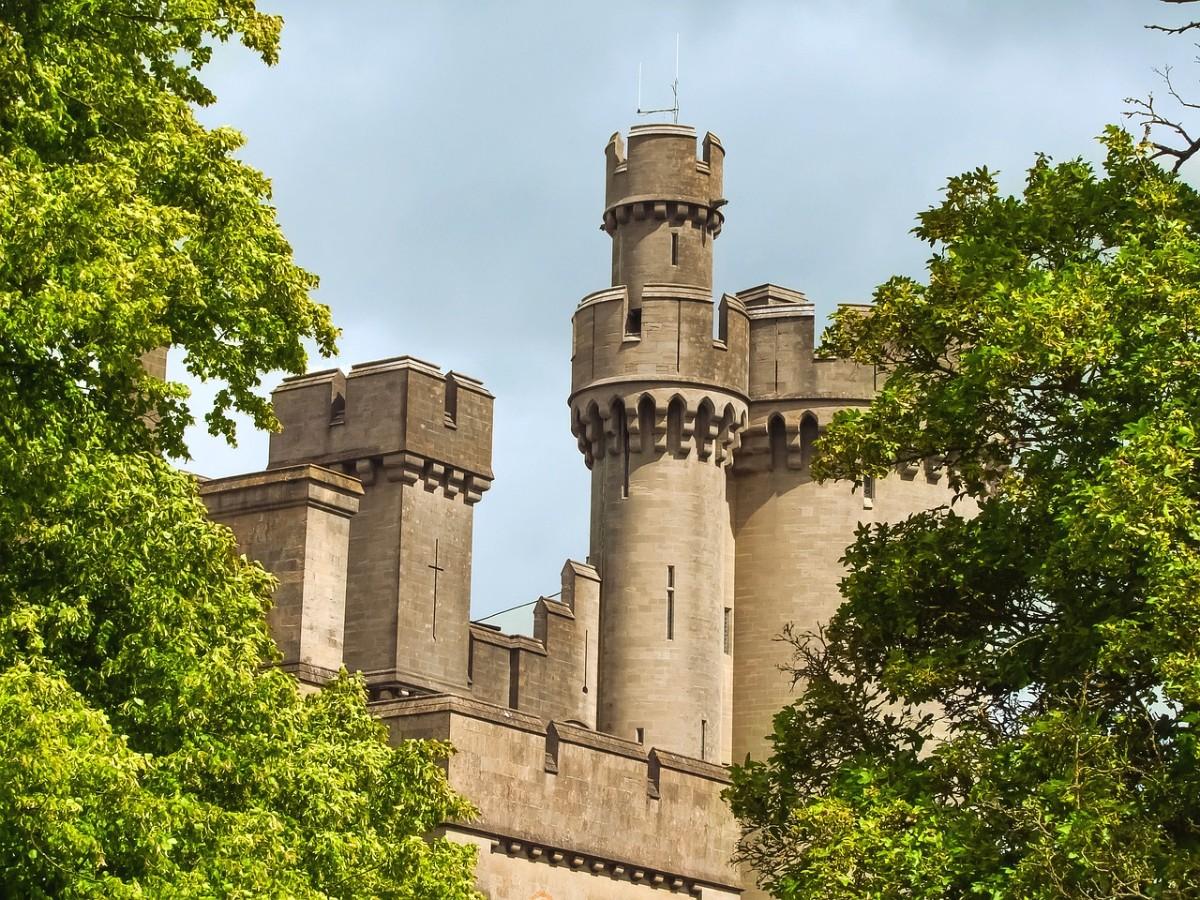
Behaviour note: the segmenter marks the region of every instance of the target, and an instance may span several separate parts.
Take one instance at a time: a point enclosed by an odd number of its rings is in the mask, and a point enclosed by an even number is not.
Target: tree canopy
[[[361,682],[344,676],[319,693],[302,697],[293,678],[267,665],[277,654],[264,625],[273,579],[236,555],[231,533],[206,519],[192,477],[169,466],[161,455],[186,456],[183,433],[191,420],[183,388],[147,374],[137,360],[152,349],[174,344],[192,375],[222,384],[207,419],[211,431],[233,439],[232,412],[245,412],[262,428],[275,423],[258,387],[267,371],[304,372],[306,342],[329,354],[337,337],[326,308],[310,299],[317,279],[296,265],[270,202],[270,182],[235,156],[243,140],[233,129],[201,127],[193,110],[215,100],[199,77],[217,42],[239,41],[269,64],[277,57],[281,20],[260,12],[250,0],[0,0],[0,894],[28,897],[473,897],[473,851],[432,836],[439,822],[471,812],[448,787],[442,764],[449,747],[424,741],[389,747],[382,726],[367,713]]]
[[[1200,883],[1200,445],[1200,196],[1148,158],[1155,149],[1112,127],[1103,134],[1104,165],[1036,158],[1020,196],[1005,196],[986,168],[950,179],[943,202],[920,216],[916,233],[934,248],[925,280],[895,277],[878,288],[872,315],[839,315],[824,338],[827,351],[885,371],[888,379],[869,408],[840,412],[820,442],[817,475],[858,480],[916,460],[945,461],[961,501],[895,523],[862,528],[845,556],[844,603],[820,635],[794,635],[800,696],[776,717],[771,758],[736,767],[729,797],[745,829],[743,852],[779,897],[1185,897]]]

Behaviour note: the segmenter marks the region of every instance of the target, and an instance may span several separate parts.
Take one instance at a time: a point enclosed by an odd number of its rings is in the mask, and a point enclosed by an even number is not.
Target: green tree
[[[264,624],[273,581],[237,555],[230,532],[207,521],[192,479],[164,462],[163,452],[184,457],[183,431],[190,421],[183,388],[144,373],[137,359],[152,348],[175,344],[193,375],[223,385],[206,417],[211,430],[233,439],[232,411],[248,413],[261,428],[275,423],[258,390],[263,372],[305,370],[305,341],[329,354],[336,335],[326,309],[309,299],[316,278],[297,266],[277,224],[267,179],[234,157],[242,139],[234,130],[201,128],[193,109],[215,99],[198,77],[216,42],[237,40],[271,64],[276,57],[281,21],[243,0],[0,0],[0,895],[24,897],[473,897],[473,851],[431,836],[439,822],[471,812],[445,781],[445,745],[417,741],[389,748],[382,726],[367,713],[361,682],[348,676],[305,698],[289,675],[263,665],[277,655]]]
[[[1200,196],[1147,157],[1155,150],[1110,127],[1102,171],[1082,161],[1035,160],[1020,196],[1002,196],[993,173],[981,169],[950,180],[942,204],[920,215],[916,233],[934,247],[925,281],[896,277],[878,288],[871,316],[839,315],[825,336],[826,350],[885,370],[887,382],[869,408],[839,414],[820,443],[819,476],[854,479],[883,475],[907,461],[944,460],[950,467],[957,501],[897,523],[861,529],[846,555],[845,602],[822,634],[794,637],[801,696],[776,717],[771,758],[737,767],[729,797],[744,828],[743,851],[779,897],[1186,897],[1200,884],[1200,447]]]

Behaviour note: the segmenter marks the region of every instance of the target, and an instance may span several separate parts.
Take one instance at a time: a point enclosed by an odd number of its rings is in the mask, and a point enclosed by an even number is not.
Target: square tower
[[[348,560],[344,662],[348,670],[362,670],[375,697],[399,696],[408,691],[467,691],[473,507],[492,482],[491,456],[493,397],[479,381],[407,356],[352,366],[348,376],[335,369],[286,380],[272,395],[283,429],[271,437],[269,469],[313,462],[357,476],[365,488],[358,515],[351,521]]]

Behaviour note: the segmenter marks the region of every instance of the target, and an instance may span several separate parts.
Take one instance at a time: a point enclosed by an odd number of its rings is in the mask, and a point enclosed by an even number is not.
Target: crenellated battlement
[[[627,148],[619,133],[613,135],[606,149],[606,198],[601,227],[612,239],[612,284],[627,286],[630,311],[642,306],[644,288],[657,283],[696,287],[708,295],[712,284],[712,246],[724,223],[722,190],[724,150],[716,136],[705,135],[701,156],[697,158],[695,130],[688,126],[655,124],[632,127]],[[636,317],[627,320],[633,332],[637,331]]]
[[[723,166],[725,151],[719,139],[711,133],[704,135],[699,158],[696,152],[696,130],[690,126],[662,124],[644,124],[630,128],[627,147],[619,132],[613,134],[606,148],[606,204],[602,226],[610,235],[631,218],[642,219],[649,217],[681,224],[686,221],[705,228],[713,237],[719,234],[725,218],[719,209],[723,204]]]
[[[286,379],[273,393],[273,404],[284,429],[270,438],[269,469],[308,461],[343,469],[370,484],[377,476],[417,484],[471,504],[477,502],[492,482],[491,456],[493,397],[477,379],[453,371],[443,372],[437,367],[408,355],[353,366],[347,375],[337,368]]]
[[[561,572],[561,590],[557,598],[539,597],[534,606],[534,635],[507,634],[490,625],[471,622],[468,669],[471,692],[474,698],[547,718],[572,721],[592,729],[596,724],[597,675],[599,628],[600,577],[593,566],[568,559]]]
[[[696,897],[733,898],[740,892],[740,875],[731,860],[737,837],[737,826],[720,796],[729,781],[725,767],[576,726],[458,697],[436,696],[374,704],[373,710],[387,726],[393,739],[430,738],[452,741],[456,751],[446,764],[450,784],[474,802],[480,815],[471,823],[450,823],[449,829],[480,837],[480,871],[511,877],[531,865],[586,871],[599,894],[616,896],[618,889],[635,885]],[[591,879],[611,879],[611,890]]]
[[[636,332],[629,329],[632,306],[629,292],[623,285],[590,294],[581,301],[573,317],[572,400],[582,391],[621,382],[640,380],[709,387],[744,399],[746,395],[749,336],[749,321],[744,305],[735,297],[726,295],[716,309],[706,289],[694,286],[650,284],[644,286]]]
[[[875,374],[873,370],[846,360],[816,357],[815,309],[802,292],[768,284],[738,292],[750,322],[748,390],[752,402],[796,398],[868,402],[875,392]],[[840,308],[859,305],[841,304]]]

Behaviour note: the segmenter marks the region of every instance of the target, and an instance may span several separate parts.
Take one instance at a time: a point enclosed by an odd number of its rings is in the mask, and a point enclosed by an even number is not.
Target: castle
[[[204,482],[200,490],[212,516],[233,528],[241,548],[280,579],[270,624],[287,668],[314,690],[342,666],[365,673],[373,708],[395,739],[440,738],[454,743],[448,778],[481,811],[477,821],[445,823],[447,837],[477,845],[479,889],[492,898],[654,898],[673,893],[708,899],[740,896],[751,880],[730,861],[738,830],[721,798],[728,762],[765,753],[772,717],[791,697],[787,647],[776,640],[786,623],[808,628],[828,618],[838,602],[839,559],[859,523],[895,519],[946,501],[947,487],[937,466],[913,466],[861,485],[813,482],[809,471],[815,443],[836,410],[870,402],[877,373],[846,361],[814,356],[814,309],[802,293],[768,284],[712,299],[712,253],[722,227],[724,149],[717,138],[683,125],[640,125],[608,141],[602,228],[612,240],[612,286],[582,298],[574,312],[570,425],[591,476],[590,551],[586,561],[565,562],[560,595],[536,601],[532,636],[512,635],[469,620],[473,509],[491,484],[492,395],[474,378],[405,356],[287,379],[272,395],[283,431],[272,436],[266,471]]]

